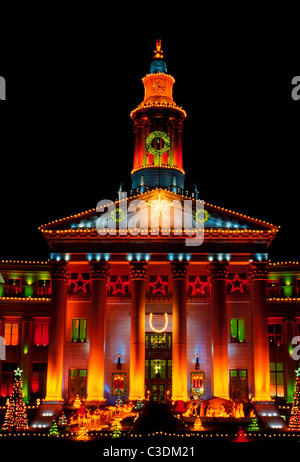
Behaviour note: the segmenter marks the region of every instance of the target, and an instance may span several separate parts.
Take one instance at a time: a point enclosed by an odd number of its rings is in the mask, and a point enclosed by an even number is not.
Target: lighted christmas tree
[[[197,431],[201,431],[204,430],[200,417],[198,416],[195,421],[194,424],[193,430]]]
[[[3,425],[3,430],[8,430],[12,431],[17,430],[24,430],[28,429],[28,421],[24,399],[23,394],[21,375],[23,371],[18,368],[14,371],[15,375],[15,379],[12,394],[8,401],[5,418]]]
[[[54,419],[53,421],[49,431],[49,436],[54,437],[58,437],[59,435],[59,433],[57,425]]]
[[[293,401],[290,418],[289,425],[290,430],[295,431],[300,431],[300,365],[299,368],[295,371],[296,373],[296,379],[294,396]]]
[[[81,405],[82,404],[81,399],[80,399],[78,394],[77,394],[74,402],[73,405],[75,408],[79,408]]]
[[[120,424],[119,422],[115,422],[113,425],[112,439],[113,438],[117,438],[121,437]]]
[[[250,425],[249,423],[248,431],[251,432],[259,431],[260,429],[258,425],[258,421],[257,417],[253,417],[251,420]]]

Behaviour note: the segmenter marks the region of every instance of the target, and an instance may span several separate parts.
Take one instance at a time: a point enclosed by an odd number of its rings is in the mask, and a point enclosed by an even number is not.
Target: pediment
[[[132,218],[136,212],[136,204],[147,204],[147,206],[158,207],[158,212],[162,213],[163,210],[172,207],[181,206],[183,211],[186,204],[191,204],[193,212],[193,225],[195,225],[195,221],[198,203],[195,198],[181,195],[161,189],[157,189],[135,196],[128,197],[124,194],[119,200],[113,201],[107,200],[102,203],[108,207],[101,210],[114,210],[112,217],[112,222],[118,222],[118,210],[121,209],[128,211],[127,219]],[[204,214],[201,215],[205,231],[214,230],[243,231],[251,230],[277,232],[279,227],[270,223],[221,207],[203,201]],[[55,231],[64,230],[89,230],[96,229],[99,224],[99,217],[104,215],[95,208],[48,223],[40,227],[41,231],[51,230]],[[172,228],[175,223],[171,223]]]

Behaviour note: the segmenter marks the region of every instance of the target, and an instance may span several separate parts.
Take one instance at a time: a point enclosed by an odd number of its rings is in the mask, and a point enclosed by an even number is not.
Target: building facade
[[[150,71],[143,79],[145,94],[143,102],[130,113],[135,133],[131,192],[119,191],[119,200],[99,204],[93,209],[43,225],[40,229],[49,246],[51,259],[45,262],[2,261],[0,265],[0,334],[5,343],[0,360],[0,395],[5,399],[12,390],[14,368],[22,368],[25,400],[42,397],[47,402],[73,402],[77,394],[88,403],[114,402],[117,397],[134,400],[150,395],[157,402],[169,399],[187,401],[192,394],[205,398],[218,397],[245,400],[252,396],[258,401],[268,401],[273,396],[291,402],[294,389],[296,362],[292,355],[294,338],[300,334],[300,264],[296,262],[271,263],[268,258],[268,248],[280,227],[199,200],[196,188],[190,193],[185,190],[182,145],[183,126],[186,112],[173,101],[174,78],[168,74],[159,40]],[[199,226],[199,244],[195,245]]]

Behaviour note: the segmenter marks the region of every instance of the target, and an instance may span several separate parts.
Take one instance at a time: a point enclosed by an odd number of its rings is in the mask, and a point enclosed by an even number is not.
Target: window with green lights
[[[230,320],[230,334],[231,342],[234,343],[245,343],[245,319],[240,319],[234,318]]]
[[[72,342],[75,343],[86,342],[86,330],[87,320],[85,319],[72,319]]]
[[[283,363],[270,363],[270,395],[272,396],[283,397],[284,395],[284,374]]]

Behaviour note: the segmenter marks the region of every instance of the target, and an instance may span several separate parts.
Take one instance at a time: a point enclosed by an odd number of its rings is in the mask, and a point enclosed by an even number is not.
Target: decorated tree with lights
[[[112,438],[117,438],[121,437],[121,433],[120,428],[121,427],[120,422],[115,421],[112,427],[113,432],[112,430]]]
[[[58,437],[59,435],[59,431],[55,420],[53,420],[52,424],[49,431],[49,436],[54,437]]]
[[[260,429],[260,427],[258,425],[258,421],[257,417],[253,416],[255,417],[252,417],[251,421],[248,428],[248,431],[251,432],[259,431]]]
[[[28,429],[28,421],[24,399],[23,394],[21,375],[23,371],[18,368],[14,371],[15,375],[15,379],[12,394],[9,399],[7,404],[6,413],[3,425],[3,430],[8,430],[12,431],[17,430],[24,430]]]
[[[294,372],[296,372],[296,376],[295,391],[293,401],[290,418],[289,425],[290,430],[295,431],[300,431],[300,365],[297,370]]]

